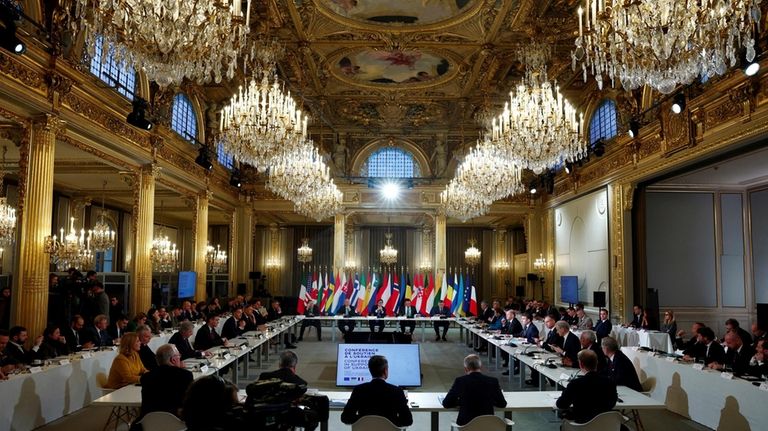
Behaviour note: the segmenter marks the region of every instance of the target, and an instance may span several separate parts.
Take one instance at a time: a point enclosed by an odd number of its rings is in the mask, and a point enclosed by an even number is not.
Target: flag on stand
[[[405,273],[401,272],[401,274],[399,280],[400,292],[399,297],[394,310],[394,315],[397,316],[402,307],[402,303],[406,297],[406,291],[407,279]],[[401,271],[404,269],[401,266]]]
[[[327,271],[324,276],[324,282],[323,280],[324,288],[322,294],[322,298],[319,304],[319,309],[321,314],[325,314],[326,310],[326,305],[328,300],[332,293],[332,288],[329,282],[329,280]]]
[[[432,289],[434,286],[430,286],[430,282],[429,277],[422,274],[420,280],[421,285],[422,283],[421,294],[422,301],[421,303],[421,307],[419,310],[420,313],[426,315],[431,311],[430,306],[430,301],[435,299],[432,295]]]
[[[342,273],[341,278],[338,273],[336,276],[336,294],[334,298],[332,310],[335,315],[341,307],[343,307],[344,302],[348,297],[350,293],[347,287],[346,273]]]
[[[392,276],[389,272],[384,275],[384,281],[377,296],[376,301],[372,305],[372,312],[375,310],[377,305],[380,300],[386,305],[391,295],[392,285]]]
[[[434,276],[431,273],[427,274],[428,285],[425,294],[427,298],[425,302],[424,313],[425,314],[430,312],[435,302],[436,292],[434,280]]]
[[[474,283],[471,286],[471,291],[470,304],[469,309],[470,307],[470,313],[474,316],[478,316],[476,289]]]
[[[421,313],[423,306],[424,299],[423,296],[423,292],[421,286],[421,274],[417,272],[414,276],[413,291],[412,305],[416,308],[417,312]]]
[[[461,316],[470,316],[471,287],[471,280],[469,274],[467,274],[467,278],[465,283],[463,295],[462,311]]]
[[[371,276],[370,288],[368,290],[366,297],[362,314],[362,316],[367,316],[371,311],[371,302],[375,301],[376,296],[380,285],[379,275],[374,272]]]
[[[336,281],[335,276],[332,271],[329,278],[329,296],[327,300],[325,310],[327,315],[332,315],[334,312],[333,306],[333,302],[337,294],[338,288]]]
[[[457,294],[452,302],[452,313],[457,317],[461,316],[461,308],[463,301],[464,282],[463,278],[463,274],[459,274],[459,280],[457,290]]]
[[[396,315],[397,304],[399,300],[400,292],[400,283],[397,274],[394,274],[390,277],[395,280],[392,283],[392,288],[389,299],[385,303],[385,309],[389,317]]]
[[[354,306],[358,314],[362,314],[364,306],[366,302],[368,287],[366,281],[366,275],[364,272],[360,275],[359,286],[360,291],[357,297],[357,302]],[[356,276],[356,278],[356,284],[358,281]]]
[[[318,279],[318,273],[313,271],[312,276],[312,281],[311,285],[312,287],[309,293],[309,298],[316,301],[318,297],[319,290]]]
[[[405,294],[404,298],[411,299],[412,305],[413,303],[413,295],[412,284],[409,273],[406,276],[406,287]]]
[[[438,300],[439,303],[445,304],[448,293],[447,276],[444,270],[442,274],[441,287],[441,294],[439,299]]]
[[[306,305],[306,302],[308,298],[308,294],[306,285],[307,277],[301,276],[301,282],[300,289],[297,302],[297,314],[304,314]]]

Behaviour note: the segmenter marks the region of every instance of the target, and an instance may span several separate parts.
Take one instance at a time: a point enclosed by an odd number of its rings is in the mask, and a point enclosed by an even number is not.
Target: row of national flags
[[[351,305],[359,315],[366,316],[373,313],[379,300],[383,301],[387,316],[397,316],[402,309],[405,299],[409,299],[420,315],[427,316],[441,304],[455,316],[477,316],[477,303],[476,288],[469,274],[459,273],[450,274],[440,273],[436,277],[431,273],[415,273],[412,279],[410,274],[393,272],[353,273],[340,272],[335,274],[331,272],[312,271],[303,274],[300,285],[296,312],[303,315],[310,300],[314,300],[322,315],[335,315],[343,309],[345,300],[349,299]]]

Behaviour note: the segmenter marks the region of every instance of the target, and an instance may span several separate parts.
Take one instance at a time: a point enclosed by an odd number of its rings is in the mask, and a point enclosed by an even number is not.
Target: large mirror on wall
[[[608,245],[608,196],[607,189],[604,188],[565,203],[555,208],[554,236],[555,240],[554,278],[555,303],[565,305],[581,302],[588,308],[610,308],[610,257]]]

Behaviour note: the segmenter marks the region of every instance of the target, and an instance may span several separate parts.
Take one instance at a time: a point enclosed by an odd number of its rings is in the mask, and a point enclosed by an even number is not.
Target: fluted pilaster
[[[446,272],[446,216],[443,214],[437,214],[435,217],[435,261],[434,265],[435,273]]]
[[[14,275],[12,323],[26,327],[32,340],[42,333],[47,323],[48,293],[48,272],[50,265],[50,257],[45,251],[45,239],[52,233],[51,216],[53,209],[53,179],[55,146],[56,136],[64,130],[65,123],[55,116],[46,114],[33,120],[28,143],[22,142],[21,156],[26,158],[26,172],[21,173],[25,177],[18,183],[25,189],[19,191],[24,197],[24,205],[19,226],[17,266]]]
[[[345,254],[345,228],[346,218],[344,213],[339,213],[334,216],[334,244],[333,261],[334,271],[340,271],[344,269],[346,255]]]
[[[134,262],[131,273],[131,290],[129,306],[129,312],[132,316],[141,311],[146,312],[151,305],[152,264],[150,259],[154,230],[155,179],[159,168],[154,164],[142,166],[136,176],[137,181],[134,185],[134,194],[133,215],[136,225],[136,234],[134,240]]]
[[[253,268],[253,241],[255,222],[255,216],[252,209],[248,206],[239,206],[235,211],[230,227],[231,231],[230,253],[229,263],[230,267],[229,272],[233,285],[233,295],[237,285],[243,283],[248,285],[249,281],[249,273]]]
[[[205,191],[197,195],[196,199],[195,236],[195,240],[194,269],[197,274],[195,297],[195,301],[202,301],[207,299],[206,288],[206,277],[207,273],[206,258],[206,248],[208,244],[208,216],[210,193],[209,191]]]

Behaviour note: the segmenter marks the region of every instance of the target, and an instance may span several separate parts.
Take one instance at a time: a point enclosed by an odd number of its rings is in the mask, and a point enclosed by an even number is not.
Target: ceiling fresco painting
[[[337,62],[337,71],[342,77],[356,81],[378,84],[401,84],[422,83],[432,81],[447,73],[450,67],[448,60],[420,50],[376,50],[366,49],[348,56],[344,56]]]
[[[387,25],[423,25],[436,23],[450,19],[464,13],[471,2],[470,0],[321,0],[325,5],[336,14],[355,20],[374,24]]]

